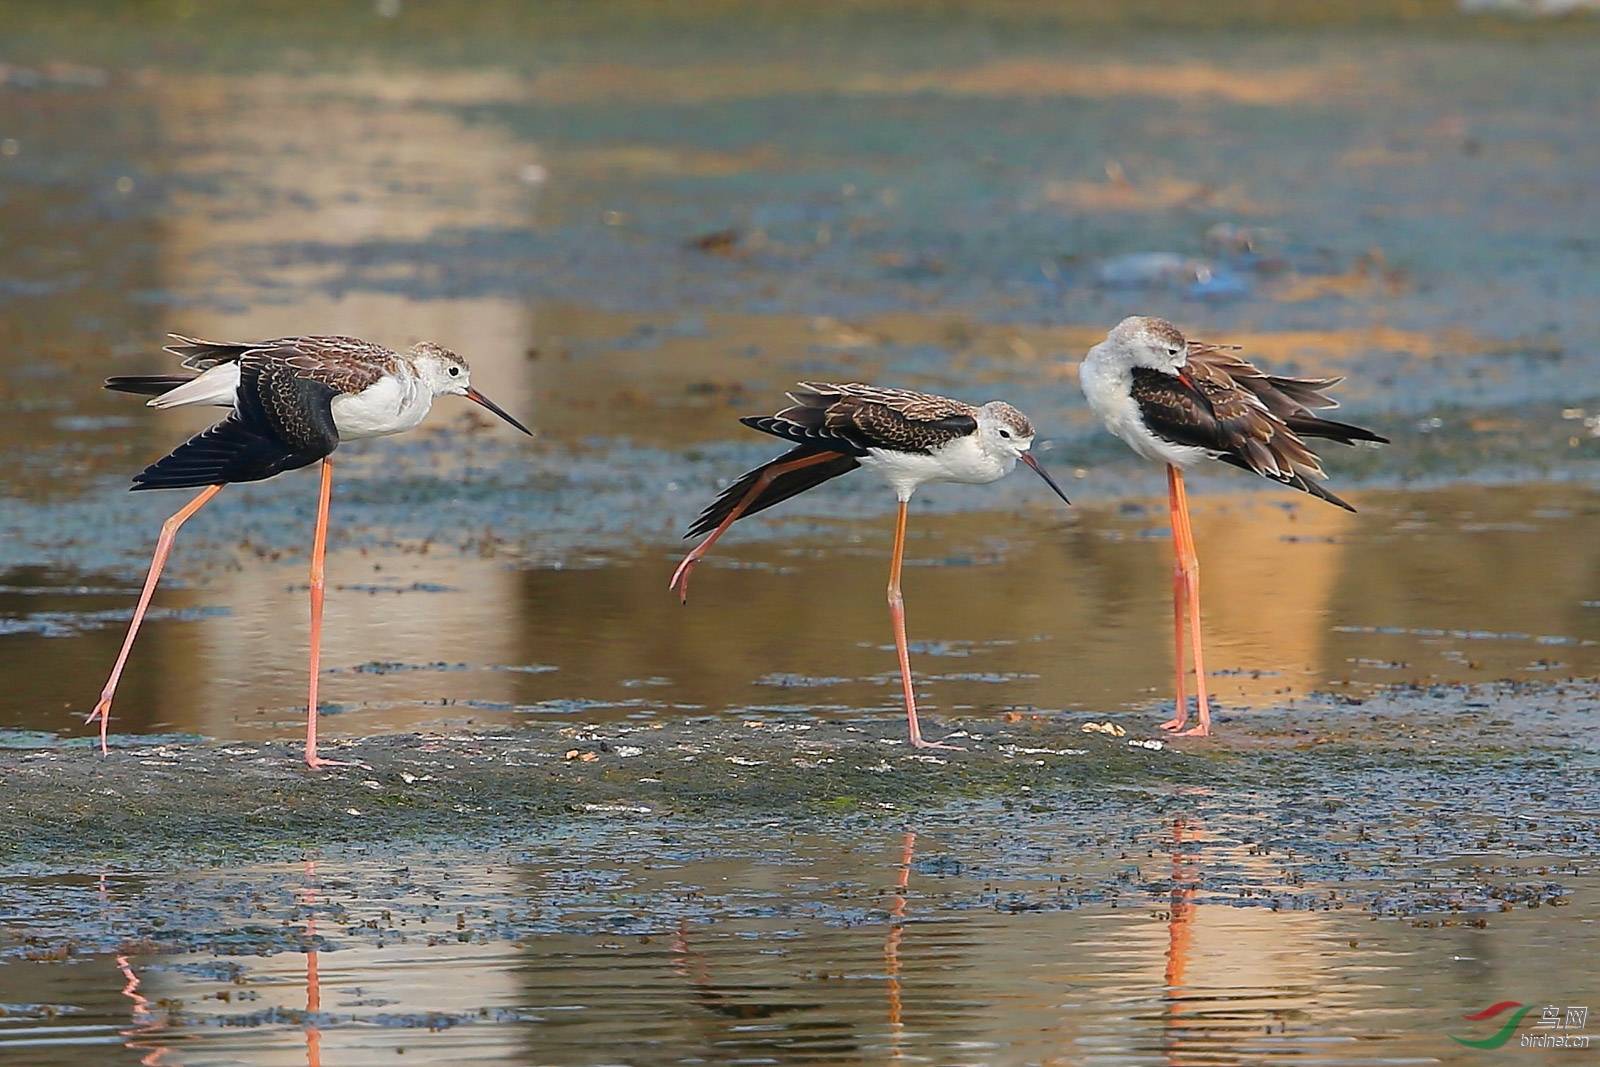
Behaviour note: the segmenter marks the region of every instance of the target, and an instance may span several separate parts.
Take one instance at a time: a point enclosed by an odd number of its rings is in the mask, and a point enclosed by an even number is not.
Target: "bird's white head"
[[[1176,376],[1188,361],[1188,344],[1182,333],[1170,322],[1155,317],[1131,316],[1123,320],[1109,332],[1105,340],[1091,349],[1090,356],[1109,367],[1125,372],[1135,367],[1144,367]]]
[[[1062,490],[1030,452],[1035,436],[1035,431],[1029,419],[1014,407],[999,401],[990,401],[976,410],[977,427],[974,436],[980,449],[999,469],[999,476],[1009,473],[1019,460],[1033,469],[1064,502],[1070,503]]]
[[[977,427],[975,436],[981,450],[1000,461],[1007,473],[1013,468],[1018,458],[1030,449],[1035,436],[1035,431],[1029,419],[1009,404],[999,401],[991,401],[978,408],[976,414]]]
[[[470,385],[470,370],[465,359],[445,347],[429,342],[421,342],[412,346],[408,355],[420,380],[435,397],[449,395],[463,396],[492,412],[517,429],[531,436],[531,432],[520,422],[491,401]]]
[[[452,351],[432,342],[420,342],[412,346],[408,354],[418,376],[433,396],[466,395],[470,389],[470,369],[465,359]]]

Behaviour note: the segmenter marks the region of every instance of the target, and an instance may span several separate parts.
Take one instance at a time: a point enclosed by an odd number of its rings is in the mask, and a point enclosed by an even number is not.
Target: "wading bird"
[[[732,523],[862,466],[879,474],[897,494],[898,510],[888,592],[912,746],[923,748],[953,748],[922,739],[912,685],[900,583],[908,502],[918,487],[931,482],[986,484],[1009,474],[1019,459],[1035,470],[1065,502],[1067,497],[1029,452],[1036,433],[1027,417],[1007,404],[995,400],[979,407],[935,395],[866,385],[805,382],[788,395],[794,404],[773,416],[747,416],[739,421],[757,430],[794,442],[797,447],[741,476],[708,506],[689,529],[686,538],[710,532],[681,562],[668,585],[686,602],[691,570]]]
[[[87,723],[99,720],[101,753],[106,753],[110,708],[117,684],[179,528],[228,483],[260,480],[322,460],[320,492],[310,568],[311,615],[308,719],[305,760],[313,769],[340,763],[317,755],[317,715],[325,552],[332,477],[331,455],[341,442],[400,433],[420,425],[437,396],[458,395],[475,401],[526,434],[526,427],[470,386],[467,362],[436,343],[418,343],[402,354],[360,339],[337,336],[297,336],[250,343],[211,342],[172,334],[174,342],[164,350],[183,358],[183,366],[199,374],[120,376],[107,379],[107,389],[151,396],[150,406],[160,408],[200,405],[232,407],[230,414],[136,476],[132,489],[202,488],[201,492],[163,524],[146,582],[115,666]]]
[[[1208,735],[1211,721],[1203,666],[1198,563],[1188,511],[1183,471],[1205,459],[1220,460],[1353,511],[1353,507],[1317,483],[1326,477],[1318,458],[1301,438],[1321,438],[1351,445],[1357,442],[1388,443],[1386,438],[1363,428],[1318,417],[1313,411],[1338,406],[1325,392],[1343,378],[1292,378],[1268,375],[1234,353],[1240,347],[1187,340],[1175,326],[1161,319],[1135,316],[1124,319],[1090,350],[1080,366],[1080,383],[1090,406],[1110,431],[1143,457],[1166,465],[1175,560],[1174,583],[1176,714],[1161,727],[1191,735]],[[1198,724],[1187,730],[1188,708],[1184,680],[1186,608],[1196,684]]]

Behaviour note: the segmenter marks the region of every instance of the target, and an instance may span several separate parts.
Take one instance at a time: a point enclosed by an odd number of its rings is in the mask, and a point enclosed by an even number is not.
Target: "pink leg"
[[[133,644],[149,605],[179,528],[222,489],[222,485],[213,485],[204,489],[183,508],[163,523],[149,572],[127,634],[110,676],[95,707],[86,719],[86,723],[100,722],[100,745],[102,754],[108,753],[108,735],[109,713],[114,694]]]
[[[1183,570],[1185,579],[1189,634],[1196,685],[1198,725],[1182,732],[1181,736],[1209,736],[1211,717],[1206,689],[1206,673],[1204,664],[1199,587],[1200,583],[1199,564],[1189,513],[1183,477],[1180,470],[1176,475],[1178,510],[1182,525]]]
[[[1187,595],[1187,580],[1183,564],[1182,525],[1179,515],[1179,471],[1170,464],[1167,469],[1169,492],[1170,525],[1174,556],[1173,587],[1175,654],[1175,713],[1172,719],[1159,725],[1164,730],[1181,730],[1188,721],[1188,708],[1185,687],[1185,620]]]
[[[308,719],[305,753],[305,762],[314,770],[330,766],[351,766],[350,762],[323,759],[317,753],[317,717],[320,663],[320,649],[325,585],[325,554],[331,495],[332,473],[331,456],[322,459],[322,471],[317,518],[312,549],[310,576],[311,627],[310,632]]]
[[[675,571],[668,588],[678,592],[683,603],[687,603],[687,590],[690,576],[694,567],[720,537],[729,528],[775,479],[783,474],[821,462],[838,458],[839,453],[826,452],[804,457],[787,463],[776,464],[764,470],[750,489],[729,514],[711,533],[686,556]]]
[[[907,503],[902,500],[899,504],[889,583],[887,593],[895,634],[896,646],[902,679],[909,726],[910,743],[913,747],[963,751],[961,747],[927,741],[922,738],[915,701],[905,625],[904,606],[900,583],[907,518]]]

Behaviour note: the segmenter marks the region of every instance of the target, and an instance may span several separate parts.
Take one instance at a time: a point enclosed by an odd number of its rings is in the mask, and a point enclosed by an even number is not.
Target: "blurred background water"
[[[1075,499],[1067,510],[1026,476],[984,488],[930,486],[914,503],[906,587],[919,687],[935,715],[1074,710],[1149,714],[1170,683],[1169,546],[1159,475],[1092,423],[1074,378],[1083,351],[1126,313],[1157,314],[1285,373],[1345,375],[1343,414],[1395,439],[1386,450],[1329,450],[1333,483],[1361,509],[1353,516],[1226,472],[1198,479],[1195,502],[1215,690],[1230,712],[1280,707],[1314,689],[1357,693],[1380,683],[1562,678],[1600,673],[1600,77],[1600,23],[1581,17],[1534,19],[1416,0],[1292,4],[1135,2],[527,4],[504,1],[5,3],[0,23],[0,727],[75,735],[110,666],[160,522],[177,498],[125,492],[129,477],[208,421],[204,413],[156,413],[99,387],[105,375],[168,371],[167,331],[238,340],[315,331],[444,344],[472,360],[475,384],[538,431],[532,443],[447,402],[419,434],[339,450],[324,665],[333,734],[556,719],[900,714],[883,600],[891,496],[862,474],[738,526],[680,607],[665,590],[684,526],[728,479],[776,451],[736,417],[774,410],[797,378],[860,379],[1018,404],[1041,429],[1041,455]],[[304,716],[305,575],[314,475],[231,488],[187,527],[118,697],[115,730],[234,738],[291,737]],[[1163,1006],[1107,987],[1103,958],[1086,995],[1070,962],[1028,1011],[1118,996],[1140,1037],[1122,1052],[983,1045],[963,977],[944,977],[926,1025],[952,1027],[927,1062],[1196,1062],[1161,1033]],[[749,1017],[716,993],[717,951],[659,931],[623,950],[688,1005],[695,1037],[662,1038],[662,1064],[741,1033],[782,1009],[816,1013],[829,963]],[[1073,915],[952,935],[1006,946],[1053,938],[1161,970],[1164,925]],[[871,1027],[810,1063],[909,1058],[912,1041],[851,995]],[[885,988],[881,925],[856,946],[843,925],[747,931],[756,944],[831,937]],[[1262,1039],[1227,1045],[1226,1062],[1286,1062],[1270,1005],[1239,1015]],[[507,1014],[509,1044],[483,1057],[601,1063],[600,1053],[548,1052]],[[1244,912],[1269,956],[1303,935],[1307,960],[1357,935],[1281,931]],[[145,996],[212,996],[210,971],[144,977]],[[287,1047],[259,1045],[253,1063],[304,1056],[298,1017],[277,1017]],[[1316,1062],[1422,1062],[1399,1055],[1316,1046]],[[549,1006],[484,994],[463,1005],[537,1014]],[[1424,985],[1439,962],[1392,944]],[[1387,997],[1360,993],[1337,1010],[1382,1013]],[[120,989],[128,963],[106,953],[99,975]],[[243,1062],[229,1050],[146,1062]],[[1306,971],[1281,988],[1320,989],[1333,979]],[[1543,928],[1531,926],[1516,951],[1545,952]],[[914,969],[915,926],[899,942]]]

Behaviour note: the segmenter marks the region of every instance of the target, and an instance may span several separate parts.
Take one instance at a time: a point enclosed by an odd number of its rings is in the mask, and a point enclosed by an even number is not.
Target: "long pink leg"
[[[186,505],[163,523],[146,581],[124,642],[109,678],[95,707],[86,719],[85,724],[100,721],[100,745],[102,754],[108,753],[108,735],[109,713],[114,694],[134,642],[150,603],[179,528],[224,487],[220,484],[206,487]]]
[[[913,747],[963,751],[961,747],[927,741],[922,738],[915,701],[905,625],[904,605],[900,582],[903,559],[908,506],[905,500],[899,503],[887,598],[894,626],[896,646],[901,673],[909,726],[910,743]]]
[[[1186,583],[1186,596],[1189,615],[1188,624],[1196,686],[1198,725],[1182,732],[1181,736],[1209,736],[1211,717],[1206,689],[1206,673],[1204,664],[1199,587],[1200,583],[1199,562],[1193,534],[1182,473],[1178,471],[1176,477],[1178,509],[1182,525],[1183,566]]]
[[[1173,582],[1174,632],[1175,640],[1175,713],[1172,719],[1159,725],[1164,730],[1181,730],[1186,724],[1189,716],[1185,686],[1185,625],[1187,581],[1183,561],[1182,522],[1179,516],[1180,474],[1176,467],[1168,465],[1167,472],[1171,537],[1174,557]]]
[[[839,457],[839,452],[823,452],[772,466],[765,470],[725,519],[705,539],[689,552],[675,571],[668,588],[678,592],[683,603],[687,603],[687,590],[690,576],[694,567],[720,537],[744,512],[775,479],[785,473]]]
[[[308,720],[304,761],[314,770],[330,766],[351,766],[350,762],[323,759],[317,753],[317,717],[320,662],[320,650],[325,584],[325,554],[331,497],[332,471],[331,457],[323,457],[317,519],[311,556],[310,581],[311,626],[310,631]]]

